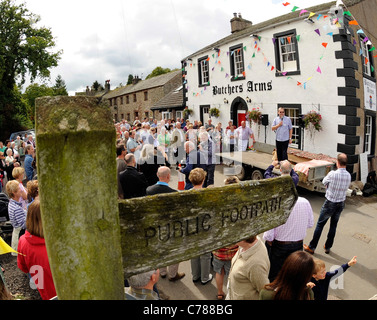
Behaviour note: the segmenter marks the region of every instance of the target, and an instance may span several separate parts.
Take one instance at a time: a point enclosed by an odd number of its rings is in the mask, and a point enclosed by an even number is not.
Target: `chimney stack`
[[[133,79],[132,82],[133,85],[136,85],[140,80],[141,82],[141,80],[137,74]]]
[[[230,20],[231,26],[231,33],[237,32],[243,30],[252,25],[252,22],[248,20],[242,18],[241,12],[240,14],[239,12],[237,17],[237,13],[233,13],[234,17]]]

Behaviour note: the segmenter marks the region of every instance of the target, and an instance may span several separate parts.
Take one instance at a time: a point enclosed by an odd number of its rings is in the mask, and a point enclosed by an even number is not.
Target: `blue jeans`
[[[309,246],[313,251],[316,248],[322,232],[323,228],[330,218],[330,226],[325,245],[326,250],[332,247],[334,240],[337,226],[340,215],[344,207],[344,202],[333,202],[326,200],[323,205],[321,209],[320,214],[313,237],[309,245]]]

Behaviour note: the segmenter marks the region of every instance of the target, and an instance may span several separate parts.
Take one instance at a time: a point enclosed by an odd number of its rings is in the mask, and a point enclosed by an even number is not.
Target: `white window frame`
[[[242,52],[242,47],[233,50],[233,58],[234,72],[234,76],[236,77],[243,76],[244,68],[244,64]]]
[[[289,117],[291,119],[292,125],[292,142],[289,146],[293,148],[298,149],[300,145],[301,135],[301,128],[299,125],[300,108],[294,108],[284,107],[285,112],[285,116]]]
[[[279,37],[278,39],[279,43],[279,54],[281,70],[282,72],[297,71],[297,48],[296,44],[294,40],[294,34],[290,34],[288,35]],[[290,37],[290,41],[288,40]]]
[[[183,119],[183,111],[176,111],[176,120],[178,118]]]
[[[370,155],[372,150],[372,141],[373,141],[372,137],[373,121],[373,117],[369,115],[366,115],[365,120],[365,134],[364,149],[366,154]]]
[[[171,119],[171,112],[167,111],[163,111],[162,114],[162,120],[166,120]]]
[[[360,44],[362,56],[362,63],[363,73],[369,76],[372,76],[371,66],[370,62],[369,47],[367,43],[368,42],[364,42],[364,39],[360,39]],[[366,64],[366,60],[367,58],[367,62]]]
[[[207,59],[203,59],[199,61],[200,67],[200,81],[199,85],[201,86],[208,85],[209,83],[209,63]]]

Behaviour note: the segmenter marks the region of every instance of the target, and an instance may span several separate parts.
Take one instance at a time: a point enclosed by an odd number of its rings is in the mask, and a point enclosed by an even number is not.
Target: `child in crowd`
[[[238,249],[238,244],[227,246],[223,248],[213,251],[213,268],[216,274],[215,276],[218,293],[217,294],[217,300],[224,300],[226,295],[223,290],[223,286],[224,276],[228,276],[230,269],[231,265],[231,261]],[[225,179],[224,184],[227,185],[241,182],[236,176],[232,176]]]
[[[357,263],[356,256],[354,256],[348,263],[343,265],[334,271],[326,272],[325,262],[319,259],[314,259],[315,265],[315,272],[311,280],[311,286],[314,293],[314,300],[327,300],[328,294],[328,290],[330,281],[335,279],[341,275],[350,267]]]

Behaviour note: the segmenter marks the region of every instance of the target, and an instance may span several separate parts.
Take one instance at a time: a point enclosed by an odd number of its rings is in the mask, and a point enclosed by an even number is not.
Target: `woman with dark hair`
[[[314,293],[308,285],[314,271],[314,261],[311,255],[303,251],[297,251],[288,256],[276,278],[272,283],[266,284],[264,289],[260,293],[260,300],[314,300]]]

